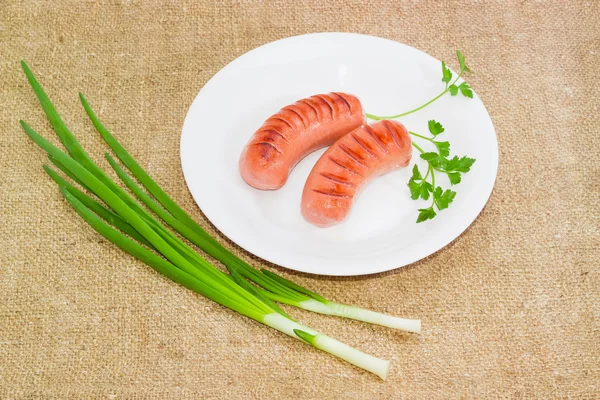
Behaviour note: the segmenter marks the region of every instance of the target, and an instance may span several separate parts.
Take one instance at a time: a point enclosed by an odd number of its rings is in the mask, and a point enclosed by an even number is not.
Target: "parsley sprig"
[[[428,200],[431,198],[431,205],[426,208],[419,209],[419,214],[416,222],[419,223],[433,218],[437,215],[436,210],[440,211],[447,208],[456,196],[456,192],[450,189],[445,189],[440,186],[436,186],[435,175],[436,171],[447,175],[451,185],[456,185],[460,183],[462,179],[461,174],[469,172],[471,167],[474,163],[475,159],[465,156],[461,157],[455,156],[449,159],[450,153],[450,143],[447,141],[438,141],[436,137],[445,131],[441,123],[434,120],[428,120],[428,126],[431,137],[429,137],[412,132],[409,133],[414,136],[425,140],[433,144],[437,151],[426,152],[421,146],[413,142],[413,146],[420,152],[420,158],[428,162],[427,170],[424,176],[419,169],[418,165],[414,165],[408,185],[413,200],[421,199]]]
[[[436,173],[446,174],[452,186],[461,183],[463,173],[468,173],[475,160],[466,156],[461,157],[455,156],[450,159],[450,142],[437,140],[438,135],[442,134],[445,130],[441,123],[434,120],[428,120],[429,137],[413,132],[408,132],[413,136],[424,140],[434,145],[436,151],[426,151],[413,140],[412,145],[420,152],[420,158],[427,162],[427,169],[423,175],[419,169],[418,165],[414,165],[408,185],[413,200],[422,199],[427,201],[431,199],[430,207],[418,209],[419,213],[416,223],[419,223],[434,218],[439,211],[447,208],[453,201],[456,195],[455,191],[436,186]],[[453,72],[447,67],[446,63],[442,60],[442,80],[445,84],[445,89],[435,97],[422,105],[406,112],[391,116],[377,116],[367,113],[366,117],[373,120],[396,119],[414,113],[428,106],[449,92],[451,96],[456,96],[460,93],[464,97],[473,98],[473,92],[469,85],[465,82],[457,84],[463,74],[471,72],[462,53],[457,49],[456,53],[459,64],[459,73],[453,81]]]
[[[443,91],[432,99],[418,107],[403,113],[391,116],[377,116],[372,114],[366,113],[366,117],[373,120],[395,119],[414,113],[428,106],[443,96],[447,93],[451,93],[451,96],[455,96],[460,92],[464,97],[473,98],[473,93],[469,85],[465,81],[457,85],[457,83],[464,73],[471,72],[466,63],[463,55],[458,49],[456,53],[459,64],[459,72],[457,77],[452,81],[453,75],[451,70],[447,67],[445,62],[442,60],[442,80],[446,85],[445,90]]]

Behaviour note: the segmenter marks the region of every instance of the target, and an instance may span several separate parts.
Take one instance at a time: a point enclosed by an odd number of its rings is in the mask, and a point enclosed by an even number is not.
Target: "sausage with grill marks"
[[[371,125],[363,125],[338,140],[322,155],[313,168],[306,182],[303,192],[301,206],[301,213],[307,221],[319,227],[328,227],[344,221],[347,217],[357,196],[372,180],[379,176],[398,168],[407,166],[411,158],[412,152],[411,140],[407,130],[400,122],[384,120]]]
[[[330,145],[344,135],[360,126],[364,123],[364,116],[361,103],[355,96],[343,93],[330,93],[308,97],[285,107],[265,121],[263,125],[257,130],[243,150],[239,162],[239,171],[245,182],[258,189],[265,190],[271,190],[278,189],[284,185],[291,171],[299,161],[312,152]]]

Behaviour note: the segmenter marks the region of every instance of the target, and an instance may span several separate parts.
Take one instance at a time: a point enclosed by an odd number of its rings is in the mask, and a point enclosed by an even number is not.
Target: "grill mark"
[[[366,130],[374,140],[381,149],[387,153],[388,153],[388,151],[385,145],[385,144],[382,143],[373,130],[369,125],[364,125],[364,126]]]
[[[266,144],[274,148],[279,154],[283,154],[274,144],[266,141],[262,141],[260,142],[254,143],[254,145]]]
[[[358,144],[361,147],[370,155],[377,159],[379,159],[379,157],[374,153],[364,144],[358,138],[354,133],[351,133],[350,135]]]
[[[362,178],[363,176],[358,172],[345,165],[339,161],[330,156],[328,158],[335,164]]]
[[[397,136],[397,137],[399,141],[400,142],[399,147],[402,148],[401,146],[405,144],[405,136],[401,135],[401,134],[398,127],[395,125],[393,125],[394,131],[396,132]]]
[[[352,107],[351,105],[346,98],[339,93],[337,92],[332,92],[332,94],[338,96],[340,98],[341,98],[348,108],[349,112],[352,113]]]
[[[290,122],[286,120],[281,117],[276,116],[272,116],[269,120],[276,120],[281,121],[284,123],[294,132],[296,131],[295,129]]]
[[[339,147],[345,153],[352,159],[359,164],[365,167],[367,167],[367,165],[362,162],[357,154],[353,152],[353,151],[342,144],[340,144]]]
[[[401,149],[400,142],[399,144],[398,139],[394,133],[390,128],[388,124],[392,124],[385,120],[384,119],[383,123],[393,140],[397,146],[397,147]]]
[[[263,132],[270,132],[275,134],[279,136],[283,139],[284,139],[286,143],[289,143],[289,140],[281,133],[273,129],[269,128],[270,129],[262,129],[258,131],[258,133]]]
[[[307,125],[303,116],[299,112],[292,108],[294,106],[292,105],[293,106],[288,106],[283,109],[286,110],[287,110],[292,112],[296,114],[301,119],[302,123],[305,128],[307,127]]]
[[[333,110],[330,104],[321,97],[319,96],[321,95],[317,95],[310,97],[316,99],[317,99],[321,102],[326,104],[329,109],[331,118],[333,119]]]
[[[346,181],[342,178],[333,174],[327,173],[323,173],[323,171],[320,175],[329,180],[335,183],[336,183],[352,187],[356,187],[353,183]]]
[[[317,97],[323,100],[328,106],[331,112],[331,116],[333,120],[335,117],[335,112],[334,108],[330,102],[329,102],[327,97],[325,96],[327,95],[318,95],[314,96]]]
[[[303,99],[298,101],[298,102],[301,103],[308,105],[314,112],[317,120],[319,122],[321,121],[318,110],[311,104],[308,101],[308,99]]]
[[[288,133],[287,127],[289,126],[283,127],[282,126],[272,123],[269,118],[258,130],[258,131],[267,130],[274,130],[278,132],[287,137],[287,131]]]
[[[312,189],[313,191],[317,193],[334,197],[343,198],[350,198],[353,196],[343,194],[327,192],[322,190],[316,189]]]

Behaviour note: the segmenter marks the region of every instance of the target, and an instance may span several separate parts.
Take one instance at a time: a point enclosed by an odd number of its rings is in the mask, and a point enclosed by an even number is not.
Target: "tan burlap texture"
[[[216,2],[28,2],[4,0],[0,5],[0,240],[0,399],[71,399],[94,398],[123,399],[459,399],[506,398],[521,399],[600,399],[600,275],[599,270],[600,88],[600,3],[596,1],[400,2],[396,1]],[[276,39],[316,31],[348,31],[375,35],[406,43],[454,64],[454,49],[462,49],[474,73],[467,78],[488,109],[498,133],[500,160],[497,182],[489,203],[468,231],[438,253],[411,266],[378,275],[353,278],[324,278],[295,273],[262,262],[229,242],[209,225],[191,198],[182,176],[179,160],[179,138],[184,117],[195,95],[213,74],[246,51]],[[84,91],[110,129],[176,200],[233,251],[256,265],[272,268],[329,298],[403,316],[422,318],[424,330],[421,336],[290,309],[299,320],[367,352],[392,361],[393,367],[387,382],[215,304],[171,282],[99,237],[69,208],[41,168],[46,156],[28,140],[17,123],[21,117],[54,143],[58,143],[19,67],[19,59],[27,60],[73,131],[102,166],[105,146],[83,113],[76,92]]]

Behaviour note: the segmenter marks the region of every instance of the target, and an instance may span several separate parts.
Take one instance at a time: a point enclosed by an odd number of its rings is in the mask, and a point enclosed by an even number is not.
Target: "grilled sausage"
[[[330,145],[341,137],[364,123],[364,116],[361,103],[355,96],[343,93],[329,93],[305,98],[285,107],[265,121],[263,125],[256,131],[242,152],[239,163],[239,169],[242,177],[249,185],[262,190],[273,190],[282,187],[287,180],[289,174],[296,164],[311,152]]]
[[[407,166],[411,158],[412,151],[411,140],[407,130],[400,122],[385,120],[371,125],[363,125],[338,140],[322,155],[313,168],[306,182],[303,192],[301,206],[301,213],[307,221],[319,227],[327,227],[344,221],[348,215],[357,196],[368,183],[377,177],[398,168]]]

